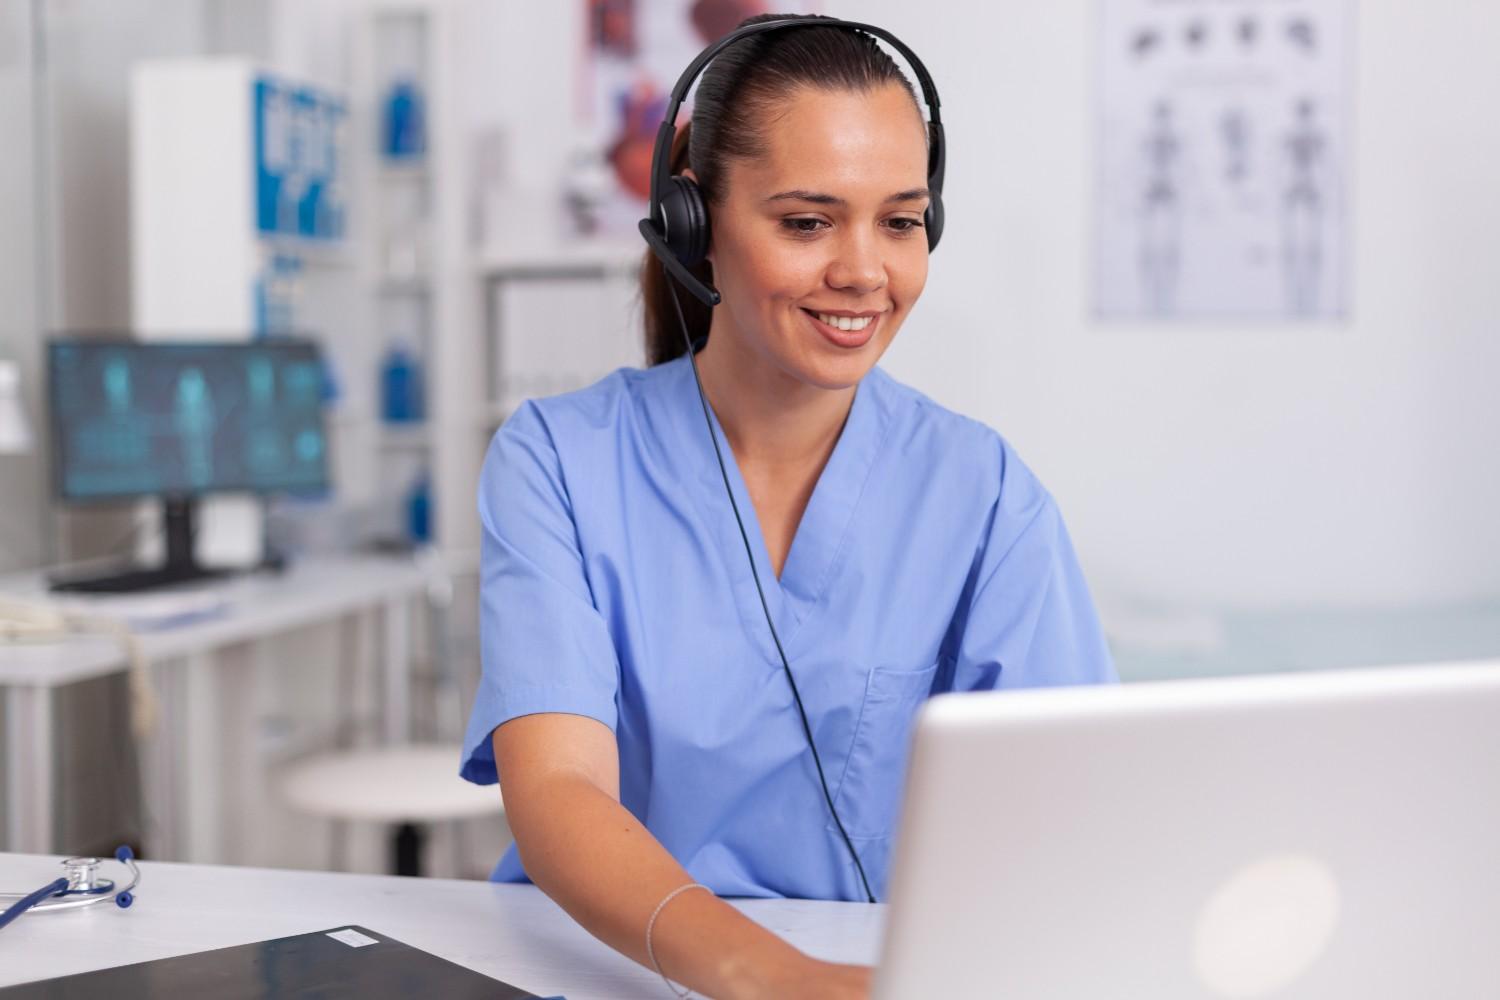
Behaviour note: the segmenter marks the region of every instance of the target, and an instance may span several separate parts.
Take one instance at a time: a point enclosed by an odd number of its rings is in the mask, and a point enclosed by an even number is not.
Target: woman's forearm
[[[645,928],[655,908],[673,890],[694,880],[628,810],[584,776],[553,775],[530,782],[524,793],[525,809],[511,811],[512,827],[525,868],[531,879],[594,936],[650,969]],[[798,976],[812,960],[711,893],[692,889],[673,898],[659,913],[652,936],[656,959],[667,976],[708,996],[730,998],[775,995],[782,980]]]

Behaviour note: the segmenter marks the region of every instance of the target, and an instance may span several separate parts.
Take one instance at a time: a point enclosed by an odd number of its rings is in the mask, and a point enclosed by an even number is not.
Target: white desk
[[[136,904],[126,911],[107,903],[72,912],[23,916],[0,932],[0,986],[358,923],[451,961],[542,995],[563,994],[570,1000],[659,1000],[670,995],[659,978],[598,942],[534,887],[481,882],[301,872],[144,862]],[[876,958],[885,908],[879,905],[775,900],[748,900],[735,903],[746,914],[814,956],[830,960],[871,964]],[[0,854],[0,885],[7,890],[41,886],[62,870],[50,858]],[[109,862],[104,875],[113,879],[118,866]]]
[[[409,653],[412,600],[424,596],[436,573],[407,558],[350,557],[300,562],[283,575],[251,574],[205,585],[223,596],[229,605],[224,615],[160,630],[136,632],[144,658],[159,676],[164,712],[156,756],[170,777],[166,791],[177,822],[156,851],[190,859],[201,857],[215,838],[212,806],[216,792],[210,765],[216,758],[213,704],[214,655],[229,647],[311,625],[364,614],[379,618],[384,737],[393,743],[406,740],[409,715]],[[128,669],[121,641],[103,636],[78,636],[55,642],[0,645],[0,686],[5,693],[4,746],[6,777],[5,821],[0,832],[8,849],[33,852],[55,851],[54,691],[61,686]],[[0,590],[10,596],[45,603],[47,596],[42,578],[36,574],[0,579]],[[98,601],[92,614],[108,615],[108,600]],[[195,821],[178,805],[193,801]]]

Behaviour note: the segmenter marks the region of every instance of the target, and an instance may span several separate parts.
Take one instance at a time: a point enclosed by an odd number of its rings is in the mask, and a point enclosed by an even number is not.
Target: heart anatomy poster
[[[566,195],[578,214],[596,216],[580,223],[579,229],[636,236],[635,224],[646,212],[653,144],[675,82],[702,49],[733,31],[744,18],[772,11],[791,14],[818,13],[819,3],[802,0],[690,0],[588,0],[587,122],[602,157],[603,169],[592,172],[592,191]],[[678,114],[678,128],[691,117],[691,97]]]
[[[1103,320],[1330,320],[1346,316],[1348,299],[1353,0],[1099,0],[1094,289],[1095,312]]]

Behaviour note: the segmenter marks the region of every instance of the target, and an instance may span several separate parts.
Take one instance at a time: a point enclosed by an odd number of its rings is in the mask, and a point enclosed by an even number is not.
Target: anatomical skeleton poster
[[[1348,303],[1352,0],[1100,0],[1094,267],[1095,312],[1102,319],[1269,320],[1325,320],[1345,317]]]

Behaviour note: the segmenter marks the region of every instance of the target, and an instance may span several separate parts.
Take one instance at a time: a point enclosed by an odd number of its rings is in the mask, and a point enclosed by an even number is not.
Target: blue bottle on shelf
[[[387,353],[382,370],[382,418],[389,423],[409,423],[423,420],[423,400],[420,364],[401,344],[392,346]]]
[[[406,505],[408,538],[415,544],[425,544],[431,540],[431,492],[429,476],[424,472],[416,481],[408,495]]]
[[[406,160],[420,157],[425,151],[425,113],[423,96],[419,87],[412,80],[400,79],[392,85],[386,104],[384,151],[388,158]]]

